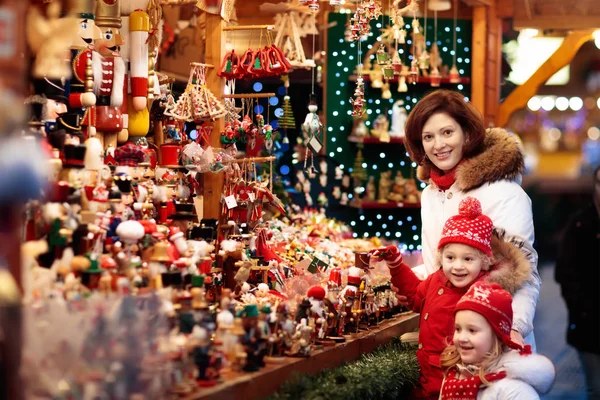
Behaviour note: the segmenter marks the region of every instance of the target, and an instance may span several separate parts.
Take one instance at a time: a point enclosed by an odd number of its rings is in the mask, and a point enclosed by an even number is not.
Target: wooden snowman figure
[[[123,121],[120,109],[124,100],[125,76],[126,68],[125,63],[119,52],[119,47],[123,45],[123,38],[120,33],[121,22],[120,15],[120,0],[97,0],[96,23],[101,29],[103,36],[94,43],[99,56],[92,56],[92,61],[94,76],[94,91],[96,95],[96,105],[90,112],[88,123],[95,123],[98,139],[102,142],[105,149],[111,147],[116,148],[118,134],[123,130]]]
[[[136,138],[141,138],[146,136],[149,130],[150,118],[149,119],[148,95],[150,91],[154,92],[154,84],[149,88],[149,63],[153,64],[154,60],[149,60],[149,44],[150,18],[147,12],[150,0],[121,0],[121,28],[120,32],[125,42],[120,49],[120,53],[127,67],[125,82],[124,100],[121,109],[124,125],[118,140],[121,144],[129,139],[137,143]]]
[[[389,133],[390,137],[405,137],[405,128],[407,117],[406,109],[404,107],[404,103],[402,100],[398,100],[393,104],[392,111],[392,124],[391,129]]]
[[[102,32],[95,22],[95,0],[81,0],[76,2],[70,13],[80,18],[78,31],[71,46],[71,57],[72,75],[66,86],[68,101],[68,105],[71,111],[82,114],[83,110],[96,104],[96,96],[93,91],[94,79],[92,57],[98,58],[99,54],[95,51],[94,44],[95,41],[101,39]],[[88,128],[88,135],[93,136],[95,130]]]

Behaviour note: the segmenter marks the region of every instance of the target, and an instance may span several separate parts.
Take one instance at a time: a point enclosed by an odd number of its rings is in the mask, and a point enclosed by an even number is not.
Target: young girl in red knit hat
[[[512,296],[496,283],[476,282],[458,302],[454,312],[455,318],[455,328],[452,344],[445,349],[441,357],[441,364],[445,371],[445,376],[442,386],[440,400],[529,400],[540,399],[539,395],[548,392],[552,385],[555,377],[555,370],[551,361],[542,355],[532,354],[530,345],[523,346],[511,340],[510,331],[513,321]]]
[[[513,294],[527,280],[531,278],[531,270],[526,258],[517,248],[493,234],[493,222],[481,212],[481,205],[477,199],[468,196],[460,202],[459,214],[449,218],[444,225],[438,247],[437,262],[440,269],[422,281],[413,273],[409,266],[402,262],[402,256],[397,246],[390,246],[373,251],[372,256],[386,261],[391,273],[391,282],[398,290],[398,294],[408,297],[408,308],[420,313],[420,329],[417,356],[421,371],[419,384],[413,393],[413,397],[438,399],[443,377],[440,361],[441,354],[454,332],[454,321],[453,310],[460,299],[475,281],[482,280],[499,283]]]

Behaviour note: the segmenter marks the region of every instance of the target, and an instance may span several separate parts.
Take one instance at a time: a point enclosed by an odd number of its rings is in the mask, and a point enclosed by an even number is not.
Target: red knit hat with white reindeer
[[[466,197],[460,202],[458,215],[453,216],[448,219],[445,224],[442,231],[442,236],[438,245],[438,250],[448,243],[461,243],[470,246],[479,250],[488,256],[492,256],[491,243],[493,224],[490,218],[483,214],[480,202],[476,199],[472,197]]]
[[[531,345],[522,346],[512,341],[510,334],[513,320],[512,297],[509,293],[496,283],[476,282],[470,288],[466,294],[460,299],[455,308],[455,313],[462,310],[470,310],[481,314],[488,322],[498,337],[506,346],[519,351],[522,355],[531,354]]]

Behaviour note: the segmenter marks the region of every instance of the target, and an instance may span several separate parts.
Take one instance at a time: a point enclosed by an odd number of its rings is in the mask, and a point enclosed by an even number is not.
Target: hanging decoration
[[[449,77],[450,83],[460,83],[460,75],[456,65],[456,57],[457,51],[456,47],[457,43],[456,33],[457,29],[457,14],[458,4],[457,0],[454,1],[453,20],[453,53],[452,51],[453,59],[453,63],[451,68],[449,72]]]
[[[296,67],[305,68],[314,66],[314,60],[306,58],[302,43],[302,39],[309,34],[318,34],[316,26],[313,22],[311,15],[311,10],[304,6],[291,4],[285,4],[285,12],[275,12],[275,24],[274,26],[275,36],[273,44],[281,49],[286,58],[292,66]],[[260,6],[261,10],[269,11],[268,3]]]
[[[226,112],[225,107],[208,88],[206,84],[206,71],[207,65],[199,63],[191,63],[191,68],[186,89],[179,98],[176,103],[175,108],[171,115],[176,119],[188,122],[210,120],[214,120],[225,116]]]
[[[429,54],[427,50],[427,6],[425,2],[424,11],[424,27],[422,47],[418,51],[420,50],[420,54],[418,56],[418,62],[419,68],[423,71],[429,70]],[[419,48],[417,41],[415,39],[414,44],[415,48]]]
[[[431,47],[430,61],[430,65],[431,69],[430,74],[431,81],[430,83],[432,87],[439,87],[441,80],[441,75],[438,67],[441,67],[442,61],[439,52],[437,41],[437,24],[438,20],[437,15],[437,10],[434,10],[434,41]]]
[[[239,79],[248,80],[252,80],[260,78],[280,76],[288,72],[292,65],[285,55],[281,48],[274,44],[269,28],[265,34],[268,45],[262,46],[263,30],[261,29],[259,49],[253,50],[249,47],[241,57],[233,49],[224,56],[222,63],[217,73],[220,76],[228,80]]]

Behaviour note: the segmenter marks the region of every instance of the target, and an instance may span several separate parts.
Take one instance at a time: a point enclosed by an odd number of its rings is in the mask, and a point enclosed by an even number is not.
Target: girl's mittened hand
[[[377,257],[378,259],[386,261],[389,268],[395,268],[399,266],[402,262],[402,255],[400,251],[397,246],[390,245],[386,247],[377,249],[370,252],[372,257]]]

